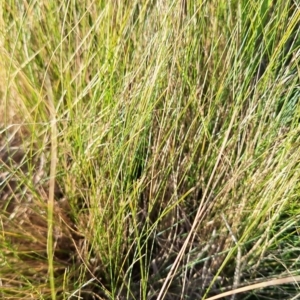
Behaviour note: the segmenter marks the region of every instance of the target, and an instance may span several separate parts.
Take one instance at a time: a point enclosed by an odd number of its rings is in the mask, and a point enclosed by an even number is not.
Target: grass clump
[[[295,1],[259,1],[251,0],[226,3],[186,1],[180,2],[139,1],[103,2],[10,2],[2,5],[0,38],[1,74],[1,150],[1,196],[0,291],[4,299],[214,299],[226,291],[229,298],[263,299],[267,298],[296,299],[299,279],[299,47],[299,8]]]

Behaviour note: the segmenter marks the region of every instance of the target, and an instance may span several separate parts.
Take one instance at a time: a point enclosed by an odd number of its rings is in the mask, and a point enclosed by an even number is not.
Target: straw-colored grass
[[[0,12],[0,183],[0,298],[9,299],[295,299],[299,296],[300,245],[299,120],[299,50],[300,9],[296,1],[184,1],[22,1],[3,2]]]

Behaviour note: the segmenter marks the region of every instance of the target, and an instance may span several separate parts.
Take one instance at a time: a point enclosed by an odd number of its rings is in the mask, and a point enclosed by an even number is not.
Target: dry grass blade
[[[300,276],[291,276],[291,277],[276,279],[268,280],[263,282],[250,285],[236,289],[235,289],[231,291],[225,292],[212,297],[206,298],[206,300],[214,300],[240,293],[249,291],[262,288],[267,287],[285,284],[294,283],[300,282]]]
[[[47,249],[49,264],[49,273],[51,289],[52,300],[56,299],[54,275],[53,259],[54,255],[53,248],[54,250],[53,233],[53,218],[54,208],[55,186],[56,171],[57,159],[57,132],[56,115],[56,111],[54,103],[54,97],[52,89],[51,82],[47,73],[46,72],[45,84],[48,96],[48,104],[51,121],[51,157],[50,172],[49,187],[48,210],[48,220]]]

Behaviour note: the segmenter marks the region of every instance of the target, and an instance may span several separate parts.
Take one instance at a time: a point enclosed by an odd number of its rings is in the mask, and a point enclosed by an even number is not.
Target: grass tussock
[[[207,1],[147,1],[11,2],[3,3],[0,12],[0,163],[0,224],[1,228],[0,257],[0,294],[3,299],[215,299],[223,296],[227,299],[296,299],[299,295],[300,246],[299,119],[300,111],[299,100],[299,5],[294,1]]]

